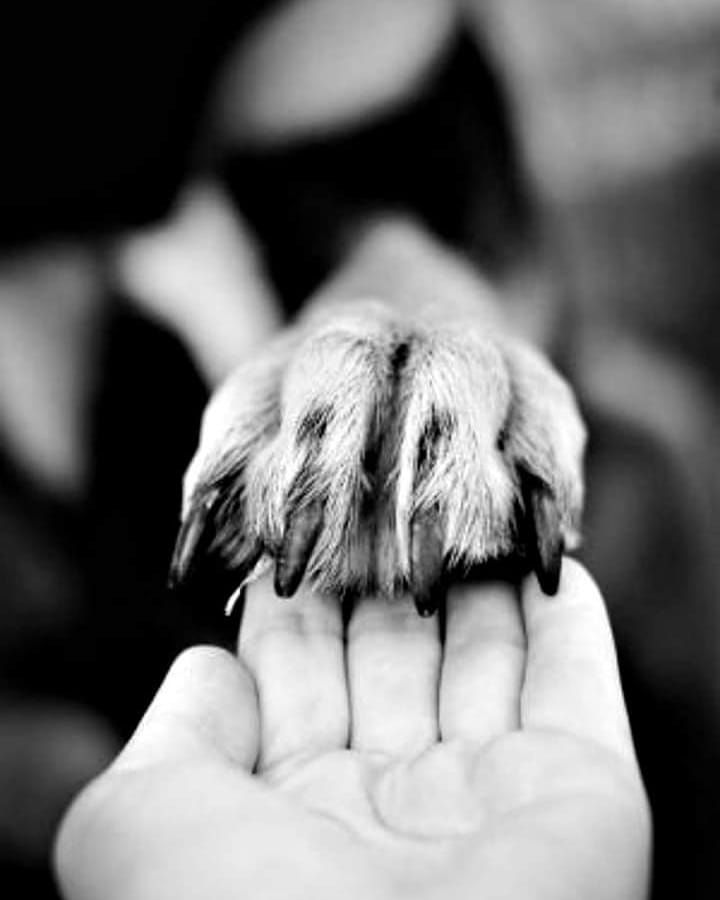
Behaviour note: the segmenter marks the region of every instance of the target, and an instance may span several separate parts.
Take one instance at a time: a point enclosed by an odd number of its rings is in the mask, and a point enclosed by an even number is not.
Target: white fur
[[[391,593],[401,577],[409,574],[409,534],[414,514],[435,510],[443,527],[445,552],[453,562],[476,563],[509,552],[516,537],[514,517],[520,498],[517,465],[522,465],[547,483],[556,496],[566,544],[575,545],[583,490],[581,467],[585,433],[571,390],[540,352],[503,331],[500,316],[486,314],[491,289],[479,278],[471,283],[465,266],[438,249],[429,254],[422,239],[411,256],[406,241],[393,269],[386,244],[366,256],[366,265],[350,264],[346,283],[340,278],[299,324],[266,347],[253,362],[240,367],[214,396],[204,416],[200,445],[185,480],[185,511],[197,489],[230,472],[239,471],[244,513],[232,527],[258,536],[270,551],[282,541],[291,494],[301,506],[318,503],[324,510],[323,525],[307,571],[320,587],[334,591],[368,584]],[[419,447],[434,416],[440,423],[430,466],[418,471]],[[375,470],[368,472],[363,465],[369,444],[378,446]],[[353,299],[347,285],[373,288],[372,299]],[[324,431],[302,435],[311,416],[323,418]],[[401,291],[402,267],[411,264],[411,296]],[[393,371],[393,354],[400,344],[408,349],[402,367]],[[392,272],[393,284],[382,294],[383,271]],[[443,283],[453,304],[443,315]],[[423,294],[423,284],[432,285],[432,294]],[[477,304],[472,306],[472,284],[476,289]]]

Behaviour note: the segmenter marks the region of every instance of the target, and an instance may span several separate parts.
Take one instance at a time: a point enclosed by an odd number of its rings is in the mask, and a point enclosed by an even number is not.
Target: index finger
[[[556,730],[582,738],[594,740],[623,755],[635,756],[627,713],[622,692],[613,637],[603,599],[597,586],[585,569],[573,559],[565,559],[557,597],[549,598],[543,594],[534,576],[527,579],[521,590],[528,644],[525,677],[521,697],[521,727],[525,729]]]
[[[260,718],[260,743],[257,770],[264,772],[292,757],[318,754],[344,748],[348,742],[349,713],[344,655],[342,617],[339,601],[303,585],[292,599],[277,598],[270,579],[265,578],[248,586],[238,646],[239,656],[252,673],[257,687]]]

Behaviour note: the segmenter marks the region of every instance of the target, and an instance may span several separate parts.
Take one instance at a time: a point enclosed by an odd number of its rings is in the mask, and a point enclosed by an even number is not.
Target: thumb
[[[250,673],[240,660],[221,648],[209,646],[196,646],[184,651],[174,662],[132,737],[115,762],[114,768],[137,768],[158,763],[177,762],[212,756],[218,757],[251,771],[257,759],[259,740],[259,717],[256,688]]]

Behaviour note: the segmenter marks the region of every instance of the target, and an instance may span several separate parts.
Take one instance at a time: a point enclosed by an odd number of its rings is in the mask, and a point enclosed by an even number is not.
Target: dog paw
[[[286,333],[251,362],[238,368],[213,397],[204,415],[199,446],[185,477],[182,523],[170,574],[174,581],[186,580],[204,560],[215,559],[235,585],[274,565],[276,593],[289,597],[306,576],[321,589],[337,593],[410,591],[420,612],[433,613],[449,576],[498,560],[512,560],[536,572],[546,594],[556,592],[563,551],[577,546],[583,490],[582,466],[585,432],[571,389],[540,353],[522,342],[488,330],[475,319],[406,325],[380,304],[359,303]]]

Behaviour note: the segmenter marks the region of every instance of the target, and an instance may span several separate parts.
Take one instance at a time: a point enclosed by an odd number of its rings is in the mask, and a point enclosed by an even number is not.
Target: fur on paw
[[[513,560],[536,573],[547,594],[557,589],[563,550],[577,546],[583,495],[582,462],[586,432],[570,387],[537,350],[510,337],[489,331],[473,319],[407,326],[380,303],[355,303],[326,318],[289,331],[264,350],[256,360],[238,368],[213,397],[204,415],[199,446],[185,476],[182,524],[172,564],[172,580],[182,582],[210,558],[219,563],[233,584],[240,584],[274,564],[276,593],[289,597],[306,576],[320,588],[341,595],[360,592],[411,593],[420,612],[433,613],[449,576],[498,560]]]

